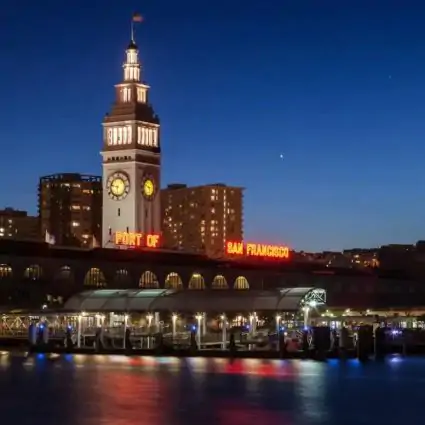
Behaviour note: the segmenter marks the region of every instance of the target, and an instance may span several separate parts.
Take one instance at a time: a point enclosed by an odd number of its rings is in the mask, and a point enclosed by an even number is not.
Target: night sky
[[[261,0],[179,0],[111,1],[88,0],[58,1],[2,0],[0,12],[0,85],[1,99],[0,121],[2,156],[0,171],[2,186],[0,206],[11,206],[35,213],[38,176],[59,172],[101,173],[101,121],[114,99],[113,85],[122,79],[121,66],[130,35],[131,12],[139,11],[146,20],[136,31],[144,68],[143,78],[151,85],[151,99],[162,123],[163,172],[162,185],[177,181],[193,185],[220,182],[245,187],[245,227],[247,240],[286,243],[297,249],[314,250],[371,247],[389,243],[411,243],[425,236],[425,2],[404,0]]]

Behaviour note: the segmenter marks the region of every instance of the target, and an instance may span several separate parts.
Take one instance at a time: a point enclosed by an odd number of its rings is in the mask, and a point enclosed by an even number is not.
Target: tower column
[[[144,235],[155,233],[160,234],[160,197],[161,153],[160,142],[157,136],[159,125],[159,119],[152,107],[147,103],[149,86],[140,81],[142,68],[139,58],[139,51],[133,36],[131,41],[125,52],[126,56],[123,65],[123,81],[116,85],[116,99],[111,111],[104,117],[103,148],[101,153],[103,158],[103,175],[102,246],[109,248],[115,248],[114,237],[117,232],[134,233]],[[137,238],[141,245],[146,245],[146,238]],[[123,116],[131,116],[133,119],[123,121]]]

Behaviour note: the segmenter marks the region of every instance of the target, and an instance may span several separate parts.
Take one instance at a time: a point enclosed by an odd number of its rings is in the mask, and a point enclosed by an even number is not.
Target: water
[[[112,356],[73,356],[51,357],[39,355],[27,359],[24,355],[0,353],[0,401],[2,424],[17,423],[21,425],[146,425],[249,425],[253,424],[306,425],[353,425],[419,423],[423,415],[423,387],[425,383],[425,359],[403,359],[395,357],[382,364],[376,363],[361,365],[357,361],[318,363],[310,361],[279,361],[237,360],[232,363],[227,360],[198,358],[188,359]]]

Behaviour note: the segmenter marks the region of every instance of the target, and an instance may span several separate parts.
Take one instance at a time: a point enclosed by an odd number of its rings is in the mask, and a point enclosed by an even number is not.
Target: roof
[[[218,312],[265,311],[296,311],[305,297],[317,288],[283,288],[270,291],[244,290],[205,290],[201,291],[191,290],[148,289],[136,290],[99,290],[85,291],[70,298],[64,305],[64,310],[78,312],[127,312],[158,311]]]
[[[244,270],[265,270],[270,271],[315,274],[328,274],[354,276],[374,276],[370,272],[354,269],[345,269],[329,267],[311,262],[301,262],[294,260],[277,261],[276,259],[263,259],[265,260],[247,258],[237,259],[213,259],[201,254],[157,249],[122,249],[100,248],[91,249],[73,248],[48,244],[44,242],[20,241],[0,238],[0,256],[11,257],[33,257],[51,259],[72,260],[96,263],[101,262],[137,263],[144,262],[151,265],[160,265],[175,266],[173,265],[202,268],[209,268],[218,270],[225,268]]]

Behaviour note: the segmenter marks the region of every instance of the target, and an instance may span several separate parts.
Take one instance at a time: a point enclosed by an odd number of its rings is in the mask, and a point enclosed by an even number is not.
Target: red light
[[[277,245],[263,244],[255,243],[247,242],[249,243],[239,242],[227,241],[225,245],[225,251],[227,255],[233,255],[251,257],[266,258],[289,259],[289,248],[285,246]]]
[[[151,248],[158,248],[159,246],[160,236],[156,234],[146,234],[130,232],[116,232],[114,236],[114,241],[115,245],[118,245],[132,247],[143,247],[145,246]]]

